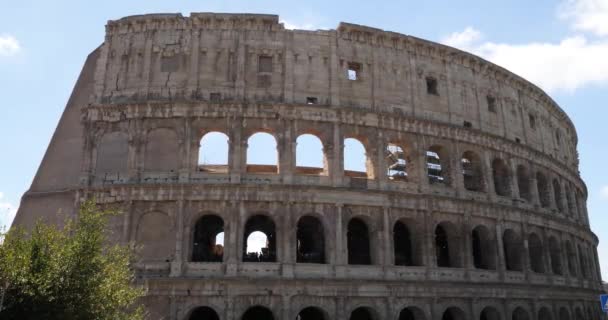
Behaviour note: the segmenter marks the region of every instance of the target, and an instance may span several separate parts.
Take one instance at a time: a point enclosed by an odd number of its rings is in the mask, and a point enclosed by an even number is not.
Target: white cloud
[[[4,228],[10,227],[15,216],[17,212],[18,208],[10,203],[4,199],[4,194],[0,191],[0,232]]]
[[[571,21],[572,26],[575,30],[592,32],[593,33],[600,36],[604,36],[608,35],[608,0],[566,0],[559,8],[560,17]]]
[[[20,44],[16,38],[10,35],[0,35],[0,56],[11,56],[15,55],[20,52],[21,48]]]
[[[471,27],[467,27],[464,31],[455,33],[443,39],[443,43],[474,53],[523,77],[548,91],[552,92],[561,90],[571,92],[581,87],[594,84],[604,85],[608,83],[608,39],[590,41],[583,35],[568,37],[557,43],[545,42],[537,42],[520,44],[498,43],[487,41],[481,41],[483,33]]]
[[[300,24],[294,23],[287,21],[282,21],[280,22],[284,24],[285,29],[294,30],[315,30],[320,29],[319,27],[312,23],[308,23]]]
[[[600,190],[600,194],[601,198],[608,200],[608,185],[603,187]]]

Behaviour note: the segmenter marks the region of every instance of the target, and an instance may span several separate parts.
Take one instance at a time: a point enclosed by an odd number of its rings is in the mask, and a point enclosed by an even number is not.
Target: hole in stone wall
[[[543,208],[547,208],[551,206],[550,199],[550,193],[548,181],[544,174],[540,172],[538,172],[536,176],[537,184],[537,191],[538,189],[540,203]]]
[[[368,163],[367,159],[366,150],[364,146],[359,140],[352,138],[348,138],[344,140],[344,167],[345,175],[356,178],[367,178],[367,169]]]
[[[528,170],[525,166],[519,165],[517,168],[517,181],[519,192],[520,198],[524,199],[529,202],[531,202],[532,198],[530,187],[531,182]]]
[[[498,312],[495,308],[491,307],[487,307],[483,309],[480,316],[480,320],[501,320],[500,314]]]
[[[472,191],[480,192],[484,190],[484,184],[482,171],[481,166],[481,161],[479,157],[475,152],[468,151],[463,154],[461,161],[464,184],[465,189]]]
[[[368,228],[365,222],[357,218],[353,218],[348,222],[347,238],[348,264],[353,265],[371,265],[370,240]]]
[[[209,132],[202,137],[199,144],[198,163],[198,167],[199,171],[211,173],[228,173],[229,141],[228,136],[220,132]]]
[[[425,319],[424,312],[421,310],[415,307],[409,307],[401,310],[398,320],[423,320]]]
[[[414,259],[414,253],[411,233],[407,225],[400,221],[397,221],[394,226],[393,231],[394,251],[395,265],[402,266],[412,266],[416,265]]]
[[[513,312],[512,316],[512,320],[530,320],[529,316],[527,311],[520,307],[517,307]]]
[[[220,102],[221,100],[221,93],[217,92],[214,92],[210,93],[210,101],[215,102]]]
[[[495,113],[497,112],[496,99],[495,97],[491,96],[488,95],[486,98],[488,107],[488,111],[493,112],[491,113]]]
[[[202,216],[196,223],[194,230],[192,253],[192,262],[223,262],[224,245],[224,241],[223,237],[224,233],[224,222],[220,217],[213,215]],[[217,242],[221,239],[221,243]]]
[[[536,128],[536,118],[533,114],[529,114],[529,125],[532,130],[535,130]]]
[[[573,246],[571,242],[566,240],[565,244],[568,266],[570,276],[575,277],[577,276],[577,256]]]
[[[324,312],[321,309],[313,307],[308,307],[302,310],[301,310],[296,318],[296,320],[322,320],[326,319]]]
[[[189,318],[191,320],[198,320],[202,319],[209,320],[218,320],[220,319],[218,315],[212,308],[208,307],[199,307],[194,310],[191,314]]]
[[[245,225],[243,260],[245,262],[276,262],[276,231],[274,222],[269,217],[261,215],[257,215],[250,218]]]
[[[514,231],[510,229],[506,229],[503,235],[503,247],[505,262],[505,266],[508,271],[523,271],[523,261],[522,257],[524,250],[523,242],[520,236]]]
[[[562,262],[561,249],[559,245],[559,242],[554,237],[550,237],[549,240],[549,250],[551,262],[551,267],[553,274],[560,275],[564,274],[563,273],[562,268]]]
[[[362,69],[362,65],[361,63],[353,62],[349,62],[348,65],[347,75],[348,79],[349,80],[353,81],[360,80],[361,73]]]
[[[274,320],[274,317],[272,312],[268,309],[264,307],[260,306],[256,306],[248,309],[243,315],[241,319],[242,320]]]
[[[449,308],[443,313],[442,320],[466,320],[464,312],[458,308],[452,307],[450,308]]]
[[[570,314],[568,310],[564,307],[561,307],[559,313],[559,320],[570,320]]]
[[[582,274],[583,278],[588,278],[589,276],[589,272],[587,263],[586,259],[586,255],[582,247],[579,244],[578,249],[579,265],[581,272],[581,276]]]
[[[447,165],[446,167],[447,159],[443,153],[443,148],[439,146],[432,146],[426,152],[427,172],[429,183],[433,184],[437,183],[442,184],[446,184],[446,179],[445,172],[447,172]]]
[[[407,167],[408,162],[404,151],[401,147],[395,144],[388,144],[386,152],[386,158],[388,166],[388,170],[387,174],[390,180],[396,180],[407,181],[408,176]]]
[[[247,143],[247,173],[268,174],[274,174],[278,173],[278,161],[277,142],[273,135],[263,132],[259,132],[250,136]]]
[[[427,94],[434,95],[439,95],[438,88],[438,84],[437,79],[436,79],[432,77],[428,77],[427,76],[426,81]]]
[[[472,244],[474,265],[476,269],[492,270],[496,270],[496,254],[495,245],[490,232],[485,226],[477,226],[472,232]]]
[[[362,307],[361,307],[352,311],[349,319],[352,320],[374,320],[374,316],[373,318],[372,313],[368,308]]]
[[[497,195],[502,196],[511,196],[511,179],[510,181],[511,176],[510,171],[508,167],[505,162],[501,159],[494,159],[492,163],[493,176],[495,191]]]
[[[562,197],[561,186],[557,179],[553,179],[552,185],[553,184],[554,197],[556,206],[560,212],[564,212],[563,200]]]
[[[452,224],[448,222],[442,222],[435,227],[435,250],[437,266],[439,267],[452,268],[460,268],[460,239],[457,232]]]
[[[317,136],[310,134],[302,134],[296,140],[296,174],[317,175],[327,175],[328,173],[325,154],[322,142]]]
[[[298,221],[297,228],[297,263],[310,263],[325,264],[325,252],[324,229],[320,220],[312,216],[304,216]]]
[[[316,97],[307,97],[306,100],[306,104],[309,105],[317,105],[318,103],[318,98]]]
[[[536,273],[545,273],[543,254],[544,256],[544,252],[543,245],[539,237],[535,233],[531,233],[528,238],[528,245],[529,257],[532,271]]]

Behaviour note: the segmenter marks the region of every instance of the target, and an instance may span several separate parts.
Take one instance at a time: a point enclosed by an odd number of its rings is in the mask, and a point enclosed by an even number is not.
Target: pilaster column
[[[182,276],[183,272],[183,263],[188,260],[185,256],[187,250],[183,250],[184,226],[184,200],[177,200],[177,208],[175,220],[175,228],[174,228],[176,236],[175,241],[175,252],[174,259],[171,264],[171,277],[178,277]]]

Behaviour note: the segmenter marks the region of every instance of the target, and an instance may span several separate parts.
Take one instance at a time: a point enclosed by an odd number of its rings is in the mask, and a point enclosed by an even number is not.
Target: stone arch
[[[373,165],[370,156],[368,155],[366,146],[362,141],[356,138],[349,137],[344,139],[344,146],[343,159],[344,167],[343,167],[345,175],[354,178],[373,178]]]
[[[329,319],[326,312],[320,308],[316,307],[306,307],[300,311],[296,317],[296,320],[324,320]]]
[[[406,307],[401,310],[399,314],[398,320],[425,320],[426,318],[423,311],[420,309],[416,307]]]
[[[443,312],[441,320],[466,320],[466,316],[464,310],[463,312],[460,308],[454,307],[449,307]]]
[[[543,173],[539,171],[539,172],[536,173],[537,187],[539,199],[540,203],[543,208],[549,208],[551,204],[550,192],[549,187],[548,181],[546,177]]]
[[[494,238],[488,228],[482,225],[479,225],[472,230],[472,250],[474,265],[475,269],[496,270],[496,247]]]
[[[449,171],[449,161],[448,151],[444,147],[437,145],[433,145],[427,149],[425,153],[426,157],[426,162],[427,174],[430,184],[444,184],[448,185],[450,182]]]
[[[586,254],[583,247],[579,244],[578,247],[578,253],[580,272],[581,270],[580,275],[584,278],[588,278],[589,276],[589,271],[588,267]]]
[[[499,158],[495,158],[492,163],[492,168],[494,185],[495,193],[500,196],[511,196],[511,173],[509,168],[505,161]]]
[[[394,263],[398,266],[422,266],[422,260],[420,246],[420,241],[417,236],[416,229],[412,227],[412,222],[405,220],[397,220],[393,227],[393,239]]]
[[[557,179],[553,179],[552,184],[552,186],[554,194],[554,199],[556,207],[560,212],[565,212],[562,199],[561,185]]]
[[[248,173],[263,174],[275,174],[279,173],[279,159],[277,139],[273,134],[267,132],[259,131],[250,135],[247,140],[246,162],[247,166],[246,169]]]
[[[538,320],[553,320],[553,317],[551,311],[546,307],[542,307],[538,312]]]
[[[498,312],[496,308],[492,307],[486,307],[481,311],[479,319],[482,320],[500,320],[502,319],[499,312]]]
[[[520,198],[530,202],[532,201],[531,185],[531,181],[529,171],[524,165],[517,165],[517,180]]]
[[[461,161],[463,180],[465,189],[472,191],[481,192],[485,190],[484,184],[484,180],[482,168],[482,162],[480,156],[476,153],[472,151],[467,151],[462,154]]]
[[[585,320],[583,312],[581,308],[580,307],[576,307],[575,312],[575,320]]]
[[[175,236],[173,222],[170,216],[160,211],[152,211],[143,214],[139,219],[136,234],[136,242],[139,248],[139,258],[143,261],[156,261],[169,262],[173,260],[175,247]]]
[[[524,247],[523,242],[521,238],[518,233],[511,229],[506,229],[503,234],[503,249],[505,261],[505,266],[508,271],[523,271],[523,257]]]
[[[199,142],[198,156],[197,165],[198,171],[210,173],[228,173],[228,165],[230,156],[229,153],[229,138],[225,133],[217,131],[212,131],[204,134],[201,138]]]
[[[571,191],[571,188],[567,185],[569,184],[565,184],[564,187],[565,199],[567,203],[567,211],[568,216],[573,217],[575,214],[576,210],[576,206],[573,200],[573,195]]]
[[[311,215],[306,215],[298,219],[296,237],[297,238],[296,245],[297,257],[296,259],[297,263],[310,263],[323,264],[326,262],[325,243],[325,234],[323,224],[318,218]]]
[[[533,272],[538,273],[545,273],[544,256],[544,247],[542,242],[539,236],[535,233],[530,233],[528,237],[528,250],[530,262],[530,267]]]
[[[180,151],[177,133],[173,129],[167,128],[156,128],[148,132],[145,150],[144,167],[145,171],[154,172],[175,172],[180,168],[179,160]]]
[[[244,262],[277,262],[276,252],[277,254],[276,241],[277,237],[275,223],[269,216],[259,214],[251,217],[246,222],[244,230],[243,259]],[[248,241],[253,232],[259,232],[264,234],[266,238],[266,244],[261,244],[261,252],[254,252],[249,250],[252,248],[248,248]]]
[[[353,265],[372,265],[372,260],[370,246],[370,233],[367,225],[361,218],[353,218],[348,222],[347,233],[348,264]]]
[[[379,320],[374,310],[368,307],[358,307],[352,311],[350,315],[349,320]]]
[[[564,246],[566,251],[568,265],[568,269],[570,276],[576,277],[577,275],[577,257],[576,253],[572,244],[569,240],[565,240]]]
[[[569,320],[571,319],[569,309],[565,307],[561,307],[559,311],[559,320]]]
[[[188,320],[220,320],[220,318],[218,314],[213,308],[207,306],[204,306],[200,307],[195,308],[197,309],[192,310],[189,316],[188,315]]]
[[[128,161],[129,145],[128,136],[125,132],[115,131],[104,134],[100,140],[97,149],[96,165],[95,172],[98,174],[113,173],[126,174],[128,171]]]
[[[299,135],[296,139],[296,174],[315,175],[328,175],[328,164],[327,157],[324,151],[324,146],[321,140],[317,135],[309,133]]]
[[[242,314],[241,320],[274,320],[274,316],[271,310],[265,307],[261,306],[253,306],[246,310],[243,315]]]
[[[521,307],[517,307],[512,313],[512,315],[511,320],[530,320],[530,318],[529,314],[525,309]]]
[[[558,241],[555,237],[549,237],[549,249],[551,264],[552,273],[558,275],[563,275],[562,260],[562,251]]]
[[[209,214],[199,218],[195,224],[192,243],[192,262],[222,262],[224,253],[224,243],[218,243],[218,236],[224,233],[224,222],[222,218],[216,215]]]
[[[388,143],[386,150],[387,172],[388,180],[399,181],[408,181],[411,168],[411,161],[409,151],[409,149],[405,147],[401,144],[395,143]]]
[[[459,268],[462,266],[461,255],[460,257],[461,248],[459,231],[457,229],[455,225],[449,222],[441,222],[435,226],[435,241],[436,261],[438,267]]]

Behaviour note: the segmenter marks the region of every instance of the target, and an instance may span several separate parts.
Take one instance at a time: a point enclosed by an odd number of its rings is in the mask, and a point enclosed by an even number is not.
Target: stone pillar
[[[504,249],[503,237],[504,227],[503,229],[504,223],[504,216],[501,212],[497,220],[495,228],[495,240],[497,256],[496,270],[498,271],[499,275],[499,279],[501,282],[504,281],[506,273],[506,261]]]
[[[332,183],[332,186],[336,187],[342,185],[344,174],[344,166],[343,168],[344,161],[343,157],[344,151],[344,141],[342,135],[340,126],[338,123],[334,123],[333,130],[333,152],[331,161],[332,167],[329,172]]]
[[[335,265],[340,266],[346,264],[345,254],[344,239],[344,234],[343,211],[343,204],[339,203],[336,206],[337,213],[336,218],[336,222],[335,226],[336,230],[335,235],[336,233],[336,246],[335,255],[334,262],[335,260]]]
[[[391,240],[391,236],[392,232],[389,220],[390,212],[390,207],[383,207],[383,225],[382,240],[384,251],[384,256],[383,265],[390,266],[394,265],[394,251],[393,244]],[[414,252],[411,253],[414,254]]]
[[[464,255],[464,259],[462,261],[462,266],[465,271],[465,277],[468,278],[470,277],[470,271],[475,269],[473,253],[472,246],[472,233],[473,227],[471,220],[471,216],[469,212],[465,213],[463,222],[461,225],[461,230],[459,230],[462,237],[461,242],[463,247],[462,254]]]
[[[231,183],[240,183],[241,176],[246,172],[246,160],[247,142],[243,140],[242,119],[234,120],[235,123],[231,129],[229,135],[229,171],[230,175]]]
[[[343,75],[341,62],[338,56],[337,39],[338,35],[337,31],[330,31],[331,36],[327,38],[329,42],[330,54],[330,70],[329,89],[330,105],[335,106],[340,105],[340,82]]]
[[[461,197],[464,193],[465,188],[464,187],[464,179],[462,171],[462,151],[456,142],[450,157],[451,165],[450,175],[451,177],[451,185],[456,191],[457,196]]]
[[[283,133],[279,139],[277,146],[277,151],[279,155],[279,173],[283,178],[283,182],[287,184],[291,184],[295,173],[296,161],[296,144],[295,138],[292,133],[292,129],[294,126],[293,121],[286,120],[283,121],[284,125],[284,129]]]
[[[485,149],[480,157],[482,162],[482,166],[488,170],[484,170],[488,173],[484,177],[487,188],[486,188],[490,202],[496,203],[497,199],[497,195],[494,182],[492,163],[491,154]]]
[[[183,272],[183,264],[187,259],[185,255],[187,250],[183,250],[184,236],[184,200],[177,200],[177,208],[175,220],[175,232],[176,236],[175,243],[175,255],[174,259],[171,264],[171,277],[178,277],[182,276]]]
[[[284,211],[281,218],[282,228],[277,230],[282,230],[281,240],[281,246],[280,251],[283,253],[276,259],[283,264],[282,273],[283,277],[288,278],[294,278],[294,268],[296,261],[296,256],[292,253],[296,251],[296,240],[297,234],[293,219],[292,212],[293,204],[286,201],[282,206]]]
[[[510,180],[511,198],[515,199],[519,199],[520,197],[520,193],[517,176],[517,163],[511,159],[510,158],[507,162],[507,163],[510,169]]]
[[[191,35],[191,46],[189,66],[188,70],[188,74],[187,87],[190,95],[196,95],[198,91],[199,64],[200,42],[200,31],[193,28]]]

